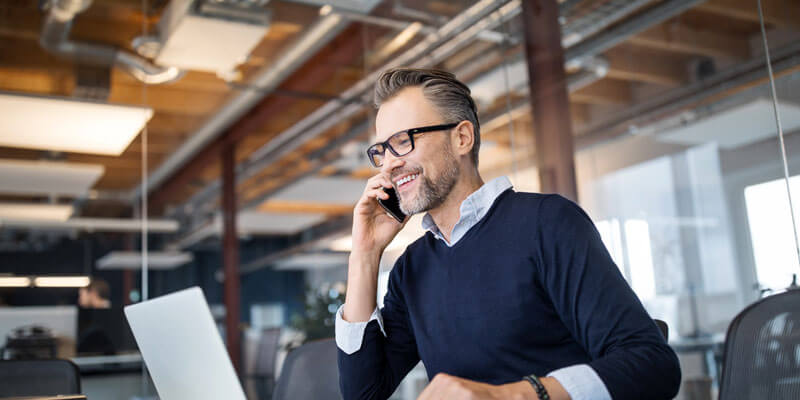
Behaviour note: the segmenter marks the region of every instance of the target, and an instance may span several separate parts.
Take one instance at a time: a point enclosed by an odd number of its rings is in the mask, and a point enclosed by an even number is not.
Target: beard
[[[457,181],[460,174],[460,166],[449,148],[443,153],[443,163],[445,167],[435,181],[420,173],[419,181],[420,185],[417,195],[406,199],[402,194],[398,194],[399,198],[400,208],[403,213],[409,216],[436,208],[444,203]]]

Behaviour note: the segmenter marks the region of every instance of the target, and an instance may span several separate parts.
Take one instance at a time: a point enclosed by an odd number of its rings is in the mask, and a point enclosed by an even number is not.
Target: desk
[[[75,357],[71,359],[79,368],[81,375],[82,391],[89,400],[129,400],[134,397],[142,395],[142,356],[138,353],[116,355]],[[151,381],[149,382],[149,393],[156,393]]]
[[[69,359],[78,366],[82,376],[83,375],[98,373],[111,373],[135,371],[141,370],[142,366],[142,356],[138,353],[131,353],[127,354],[108,355],[98,356],[84,356],[74,357]]]

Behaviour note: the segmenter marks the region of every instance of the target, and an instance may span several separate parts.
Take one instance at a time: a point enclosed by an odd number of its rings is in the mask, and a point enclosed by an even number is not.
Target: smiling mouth
[[[416,173],[418,174],[414,174],[408,175],[396,181],[395,182],[396,188],[400,189],[406,186],[418,178],[419,178],[420,174]]]

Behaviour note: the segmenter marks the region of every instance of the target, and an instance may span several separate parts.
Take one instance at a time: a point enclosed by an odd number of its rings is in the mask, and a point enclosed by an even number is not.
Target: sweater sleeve
[[[338,359],[340,388],[344,400],[359,399],[388,399],[405,376],[420,360],[405,304],[400,287],[402,279],[402,256],[395,265],[390,275],[387,294],[384,299],[384,306],[381,312],[385,337],[382,333],[377,320],[370,321],[366,327],[360,349],[350,354],[338,349]]]
[[[681,375],[677,357],[669,346],[635,294],[624,279],[611,258],[590,218],[576,205],[563,197],[555,195],[544,198],[539,208],[538,241],[539,245],[540,278],[555,308],[566,327],[592,358],[589,366],[597,372],[614,399],[667,399],[676,396],[680,383]]]

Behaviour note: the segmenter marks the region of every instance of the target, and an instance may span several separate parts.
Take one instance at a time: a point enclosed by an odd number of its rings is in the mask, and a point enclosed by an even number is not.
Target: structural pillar
[[[240,334],[239,329],[240,311],[239,247],[236,223],[237,210],[235,172],[235,144],[227,143],[222,148],[221,160],[222,170],[222,202],[223,224],[223,241],[224,301],[226,313],[226,331],[227,347],[230,358],[236,371],[240,372]]]
[[[561,27],[559,21],[559,8],[557,0],[522,0],[522,10],[530,94],[533,115],[536,162],[540,179],[541,192],[550,193],[558,193],[577,202],[577,189],[574,160],[574,146],[570,115],[566,75],[564,68],[564,53],[561,41]]]

